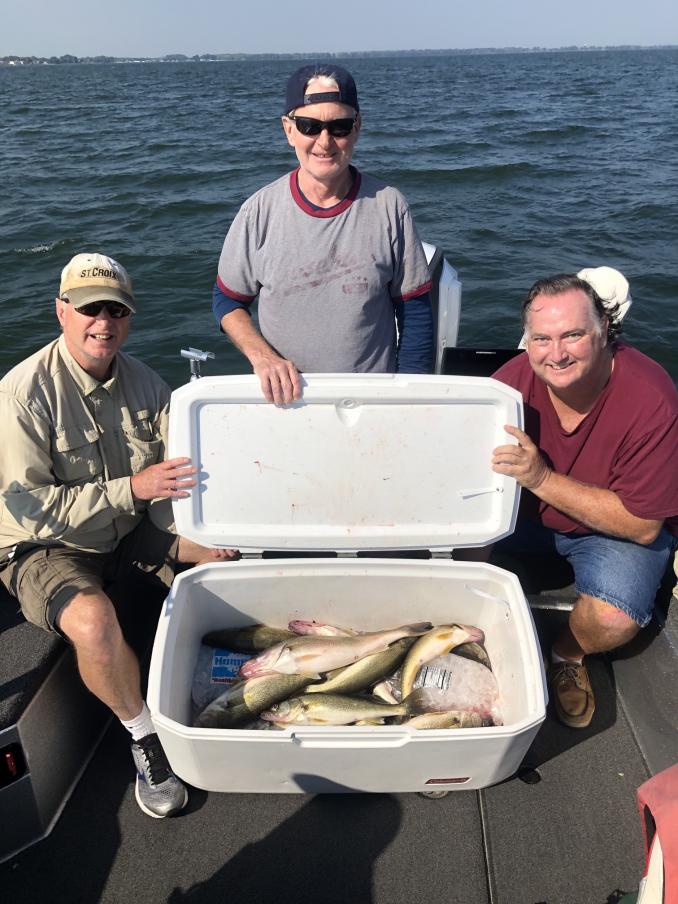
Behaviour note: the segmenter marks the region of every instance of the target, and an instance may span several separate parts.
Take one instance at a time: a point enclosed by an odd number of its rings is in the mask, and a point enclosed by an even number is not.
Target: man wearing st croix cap
[[[355,81],[344,68],[331,64],[303,66],[292,74],[287,83],[282,123],[289,144],[296,152],[299,168],[258,191],[243,204],[228,232],[222,249],[213,296],[213,311],[220,327],[248,358],[268,400],[280,405],[301,397],[300,372],[430,372],[433,359],[432,316],[429,292],[431,281],[425,256],[404,197],[397,190],[351,166],[351,159],[362,125]],[[259,331],[250,318],[251,303],[258,298]]]
[[[506,430],[516,442],[494,449],[493,469],[515,478],[524,489],[516,531],[494,548],[510,554],[556,554],[567,560],[573,569],[578,596],[567,624],[553,644],[549,676],[556,713],[561,722],[573,728],[586,728],[594,715],[595,703],[584,656],[613,650],[630,641],[651,619],[657,590],[678,540],[678,391],[663,368],[631,346],[618,340],[620,317],[631,303],[626,278],[613,268],[601,267],[541,279],[530,288],[522,308],[526,351],[501,367],[493,376],[522,392],[525,406],[525,432],[509,425]]]
[[[106,583],[133,573],[169,585],[176,562],[214,561],[231,554],[207,549],[172,533],[170,499],[185,497],[195,484],[189,458],[164,459],[170,388],[152,369],[121,351],[138,304],[127,271],[113,259],[96,253],[76,255],[62,271],[56,314],[63,334],[11,370],[0,382],[0,421],[3,433],[0,449],[0,579],[21,605],[25,618],[44,629],[57,632],[73,645],[81,678],[89,690],[112,710],[132,735],[132,754],[137,769],[136,798],[142,810],[157,819],[177,812],[187,803],[187,791],[171,771],[141,694],[138,660],[123,635],[114,604],[104,590]]]

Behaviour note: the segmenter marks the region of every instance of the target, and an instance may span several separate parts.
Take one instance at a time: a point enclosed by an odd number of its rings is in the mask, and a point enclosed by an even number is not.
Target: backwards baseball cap
[[[314,64],[301,67],[292,74],[287,81],[286,90],[284,115],[297,108],[317,103],[330,102],[342,103],[352,107],[358,112],[359,108],[356,85],[350,73],[342,67],[330,64]],[[332,78],[337,83],[337,89],[308,94],[306,92],[306,86],[315,76],[324,76]]]
[[[132,312],[136,314],[136,302],[133,294],[132,283],[127,271],[115,260],[105,255],[97,253],[81,253],[74,256],[62,270],[59,294],[59,298],[66,298],[75,309],[96,301],[119,301],[128,307]]]

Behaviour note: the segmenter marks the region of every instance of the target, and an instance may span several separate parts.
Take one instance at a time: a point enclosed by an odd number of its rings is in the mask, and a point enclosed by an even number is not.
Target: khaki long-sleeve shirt
[[[0,382],[0,551],[24,542],[45,545],[62,544],[90,551],[109,552],[135,527],[146,511],[147,503],[133,499],[130,476],[165,457],[170,388],[152,369],[121,351],[114,360],[111,377],[102,384],[88,374],[72,359],[62,336],[12,369]]]

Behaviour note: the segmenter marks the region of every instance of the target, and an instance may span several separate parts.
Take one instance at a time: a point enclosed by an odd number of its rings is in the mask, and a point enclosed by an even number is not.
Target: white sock
[[[155,728],[152,722],[150,712],[145,702],[144,703],[141,711],[135,719],[127,720],[120,720],[122,724],[130,733],[135,741],[139,740],[147,735],[155,732]]]
[[[583,661],[583,655],[579,658],[569,658],[561,657],[552,647],[551,654],[551,662],[555,664],[561,662],[575,662],[581,665]]]

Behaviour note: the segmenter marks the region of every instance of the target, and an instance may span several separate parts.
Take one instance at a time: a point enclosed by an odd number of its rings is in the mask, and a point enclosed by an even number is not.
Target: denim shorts
[[[507,553],[556,554],[566,559],[574,571],[576,592],[602,600],[622,611],[642,628],[651,620],[656,595],[671,555],[678,545],[678,539],[663,527],[653,544],[645,546],[629,541],[600,534],[578,535],[561,533],[532,521],[520,520],[513,534],[496,544],[496,549]]]

